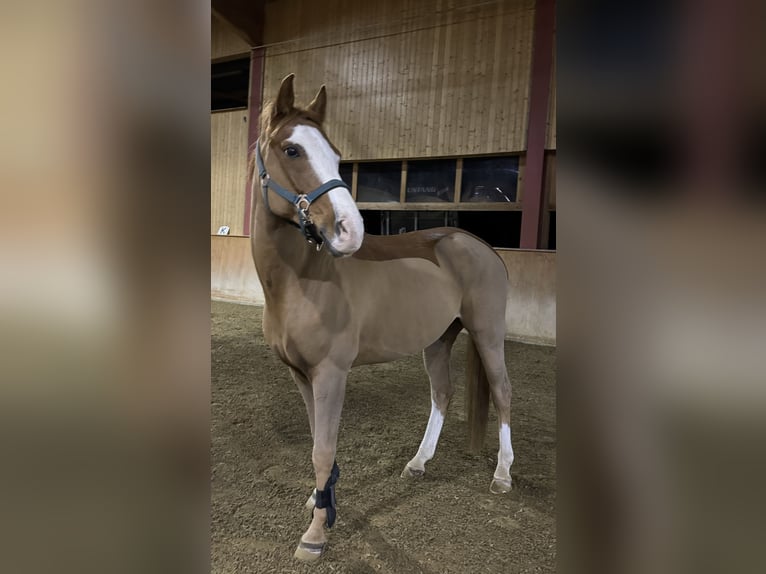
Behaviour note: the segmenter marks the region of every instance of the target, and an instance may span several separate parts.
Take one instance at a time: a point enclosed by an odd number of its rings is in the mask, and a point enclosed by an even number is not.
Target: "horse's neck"
[[[270,213],[260,200],[255,207],[253,216],[252,245],[253,256],[260,281],[262,285],[267,304],[273,304],[297,285],[297,278],[308,274],[319,262],[313,246],[308,244],[300,232],[286,221]]]

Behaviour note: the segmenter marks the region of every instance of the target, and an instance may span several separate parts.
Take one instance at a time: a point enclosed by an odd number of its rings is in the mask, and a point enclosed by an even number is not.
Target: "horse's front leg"
[[[301,394],[305,404],[308,416],[311,435],[313,441],[314,431],[314,404],[313,389],[309,380],[300,372],[290,367],[290,372],[293,379]]]
[[[338,476],[338,470],[335,461],[338,430],[345,392],[347,370],[342,370],[331,364],[321,365],[313,370],[311,380],[314,402],[314,443],[312,457],[316,480],[316,501],[310,526],[302,536],[295,554],[296,558],[309,561],[317,560],[321,555],[327,542],[326,526],[331,527],[335,520],[335,482]]]
[[[290,367],[290,372],[292,377],[300,391],[305,404],[308,416],[312,440],[314,436],[314,407],[313,388],[310,381],[300,372]],[[308,509],[313,510],[316,502],[316,489],[313,489],[305,505]]]

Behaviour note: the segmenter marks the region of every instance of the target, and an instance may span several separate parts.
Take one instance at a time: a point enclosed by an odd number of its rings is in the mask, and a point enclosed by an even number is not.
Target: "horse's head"
[[[268,207],[273,214],[300,226],[307,238],[320,244],[326,243],[330,252],[337,257],[351,255],[361,246],[364,232],[363,221],[347,186],[340,180],[339,169],[340,152],[331,143],[322,129],[326,106],[326,94],[324,85],[306,109],[294,107],[293,75],[289,74],[282,82],[277,99],[266,106],[261,117],[258,166]]]

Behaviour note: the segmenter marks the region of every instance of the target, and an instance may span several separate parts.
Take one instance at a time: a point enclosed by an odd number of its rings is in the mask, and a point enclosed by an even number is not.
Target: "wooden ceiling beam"
[[[252,47],[263,45],[263,17],[266,0],[212,0],[211,5],[213,15],[226,22],[233,27],[236,33]]]

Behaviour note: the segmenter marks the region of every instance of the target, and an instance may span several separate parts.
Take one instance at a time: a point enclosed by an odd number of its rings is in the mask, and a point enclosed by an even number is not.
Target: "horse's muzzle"
[[[319,232],[325,244],[325,247],[336,257],[348,257],[357,251],[361,246],[364,232],[359,233],[357,229],[358,225],[350,224],[346,219],[342,218],[336,221],[332,234],[326,233],[325,229],[320,228]]]
[[[323,245],[334,257],[339,258],[347,257],[353,254],[356,250],[347,253],[339,250],[333,245],[333,239],[327,237],[324,232],[320,230],[319,233],[323,241]]]

